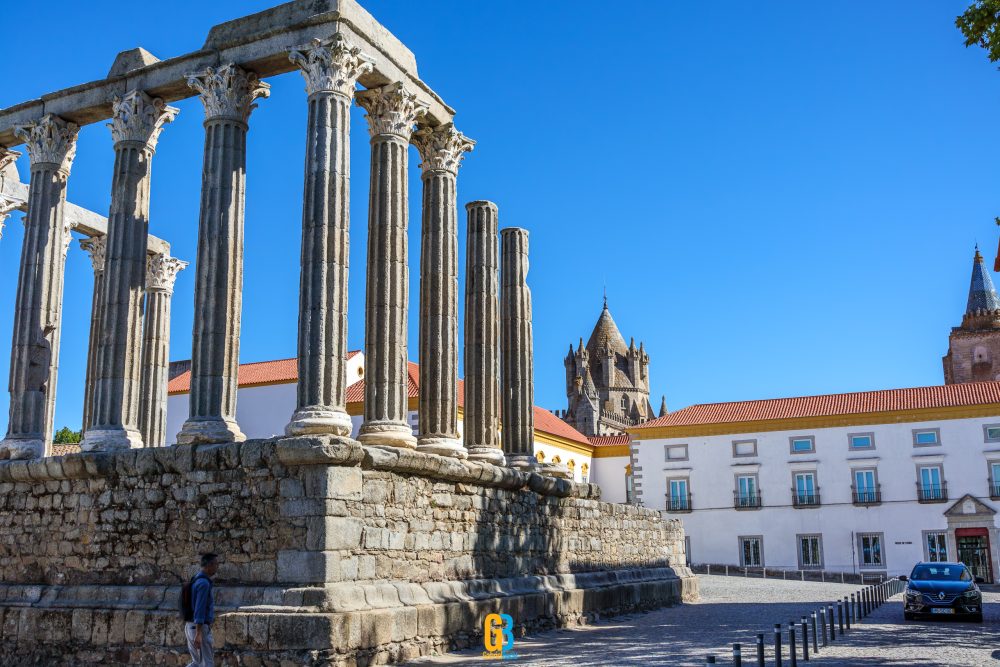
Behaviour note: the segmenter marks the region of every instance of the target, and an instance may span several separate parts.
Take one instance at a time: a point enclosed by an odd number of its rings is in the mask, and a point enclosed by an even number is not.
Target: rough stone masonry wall
[[[348,665],[392,662],[473,642],[481,633],[482,616],[491,611],[511,612],[523,630],[580,623],[596,615],[659,606],[696,596],[696,583],[683,566],[683,531],[678,522],[663,522],[655,510],[599,502],[597,487],[422,453],[367,447],[336,438],[293,438],[218,445],[180,446],[0,463],[0,648],[14,660],[42,659],[45,664],[183,664],[183,641],[175,612],[178,586],[192,574],[197,553],[212,550],[223,555],[216,601],[223,613],[215,628],[220,655],[252,664]]]

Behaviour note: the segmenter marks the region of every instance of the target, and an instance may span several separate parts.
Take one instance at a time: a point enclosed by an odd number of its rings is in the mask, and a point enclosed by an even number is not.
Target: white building
[[[240,364],[238,378],[237,421],[247,438],[268,438],[283,435],[285,426],[296,407],[297,360],[292,359]],[[535,432],[535,455],[541,461],[562,463],[570,469],[576,481],[600,483],[594,475],[594,459],[609,455],[613,457],[619,470],[613,485],[620,493],[612,491],[610,501],[625,502],[625,469],[628,464],[628,448],[620,443],[616,447],[607,447],[601,438],[597,445],[591,444],[585,436],[550,412],[536,406],[534,410]],[[172,364],[172,376],[168,386],[167,431],[168,443],[176,442],[176,436],[189,414],[190,373],[185,362]],[[359,350],[348,354],[347,379],[347,411],[352,417],[355,437],[362,422],[364,390],[364,355]],[[416,435],[419,382],[418,366],[411,362],[408,367],[409,379],[409,420]],[[463,387],[460,379],[458,388],[459,404],[459,432],[462,428]],[[627,441],[627,435],[618,437]]]
[[[996,512],[1000,504],[1000,381],[918,388],[692,406],[630,429],[635,501],[683,520],[689,541],[688,557],[694,564],[726,564],[783,569],[904,574],[919,560],[962,560],[992,583],[1000,569],[1000,547]]]

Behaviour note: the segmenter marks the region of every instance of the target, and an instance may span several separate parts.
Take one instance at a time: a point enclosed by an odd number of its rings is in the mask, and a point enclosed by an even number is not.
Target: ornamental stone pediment
[[[966,494],[952,505],[949,509],[944,512],[944,516],[953,517],[983,515],[991,516],[996,514],[996,511],[970,494]]]

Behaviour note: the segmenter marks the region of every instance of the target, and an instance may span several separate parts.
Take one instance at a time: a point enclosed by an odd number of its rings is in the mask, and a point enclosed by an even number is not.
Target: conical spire
[[[991,311],[1000,309],[1000,301],[989,273],[984,264],[984,259],[976,246],[972,275],[966,313],[971,314],[981,310]]]
[[[668,413],[667,405],[664,394],[661,398],[661,404],[659,412],[658,417],[665,417]]]
[[[601,314],[588,341],[586,348],[590,354],[596,357],[600,356],[599,352],[607,347],[624,356],[628,350],[623,337],[612,317],[605,302]]]

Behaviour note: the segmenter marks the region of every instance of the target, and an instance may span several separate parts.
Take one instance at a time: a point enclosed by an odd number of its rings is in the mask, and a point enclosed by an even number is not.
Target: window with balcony
[[[820,535],[797,535],[798,547],[799,569],[818,569],[822,568],[822,539]]]
[[[947,562],[948,558],[946,532],[934,532],[928,531],[924,533],[925,541],[925,560],[929,562]]]
[[[918,469],[918,480],[917,485],[918,497],[918,501],[925,503],[947,501],[948,497],[945,483],[943,480],[943,472],[941,466],[920,466]]]
[[[881,569],[886,568],[883,551],[883,533],[861,533],[857,535],[859,559],[861,568]]]
[[[848,435],[849,449],[854,450],[867,450],[875,448],[873,433],[857,433]]]
[[[854,505],[873,505],[881,503],[881,499],[880,486],[877,482],[877,471],[874,469],[857,469],[853,471],[852,497]]]
[[[815,452],[815,440],[813,436],[797,436],[789,438],[790,446],[790,454],[810,453]]]
[[[1000,462],[990,462],[990,474],[989,478],[990,494],[991,499],[995,500],[1000,499]]]
[[[816,482],[816,476],[814,472],[803,472],[801,473],[795,473],[793,478],[794,486],[792,490],[793,496],[793,506],[798,507],[805,507],[818,506],[820,503],[818,486]]]
[[[940,444],[940,429],[935,428],[933,429],[921,429],[913,430],[913,446],[934,446]]]
[[[740,565],[746,567],[763,567],[762,536],[741,536],[738,538],[740,551]]]
[[[670,512],[691,512],[691,496],[689,490],[689,483],[687,479],[684,479],[674,479],[668,480],[668,493],[666,501],[666,509]]]
[[[740,475],[736,477],[736,484],[734,504],[735,509],[759,509],[761,506],[761,500],[757,475]]]

